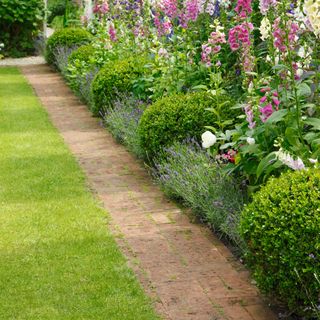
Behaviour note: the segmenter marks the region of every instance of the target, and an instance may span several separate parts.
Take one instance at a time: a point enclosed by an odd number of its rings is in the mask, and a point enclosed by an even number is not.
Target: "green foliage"
[[[111,61],[108,61],[96,76],[92,84],[92,92],[94,104],[92,111],[96,116],[105,108],[111,107],[113,101],[117,96],[118,93],[133,92],[137,94],[140,92],[134,92],[133,81],[141,76],[143,72],[143,68],[145,59],[132,57],[127,59]]]
[[[87,81],[90,79],[84,79],[88,77],[88,73],[92,70],[96,68],[95,59],[94,60],[95,49],[92,44],[88,44],[82,46],[75,50],[69,55],[68,60],[67,70],[65,73],[65,77],[66,77],[71,88],[79,95],[80,87],[82,83],[82,79]]]
[[[78,62],[82,62],[89,63],[91,59],[95,52],[95,48],[90,44],[85,45],[81,46],[71,53],[68,59],[68,64],[69,66],[78,64],[76,63]]]
[[[39,31],[42,19],[43,19],[43,1],[35,0],[0,0],[0,43],[4,43],[4,54],[17,57],[26,55],[34,52],[34,38]]]
[[[49,13],[47,18],[47,22],[50,24],[56,16],[62,16],[65,14],[66,6],[66,1],[64,0],[57,0],[51,1],[53,0],[49,1],[48,2],[48,11]]]
[[[139,126],[139,130],[142,146],[151,158],[155,153],[159,152],[162,147],[170,145],[175,141],[182,141],[188,137],[195,137],[197,140],[205,130],[205,126],[215,126],[217,116],[205,109],[212,108],[214,103],[205,92],[197,92],[199,93],[180,94],[172,95],[158,100],[146,110],[141,119]],[[226,105],[220,115],[223,119],[232,118],[233,111]]]
[[[314,306],[318,304],[320,289],[320,284],[315,280],[315,276],[320,269],[320,197],[320,171],[315,169],[284,173],[280,178],[273,178],[258,192],[253,197],[253,201],[243,211],[241,219],[241,232],[248,245],[247,261],[253,272],[259,286],[274,297],[278,297],[292,309]]]
[[[56,31],[52,36],[50,36],[47,42],[46,49],[46,53],[45,57],[47,62],[52,65],[55,65],[55,60],[54,55],[55,51],[60,47],[64,47],[68,48],[73,47],[77,47],[89,42],[92,40],[92,36],[89,32],[84,29],[78,28],[67,28]]]
[[[55,29],[60,29],[66,27],[79,26],[81,25],[80,20],[80,9],[77,4],[76,4],[71,0],[54,0],[48,2],[48,16],[47,20],[50,25]]]

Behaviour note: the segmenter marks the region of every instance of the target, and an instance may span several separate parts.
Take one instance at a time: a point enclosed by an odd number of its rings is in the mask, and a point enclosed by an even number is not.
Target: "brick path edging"
[[[166,319],[175,320],[270,320],[276,319],[255,286],[251,284],[248,273],[223,244],[203,226],[192,224],[179,208],[167,199],[152,181],[138,161],[122,146],[116,143],[110,134],[98,124],[97,119],[92,118],[86,107],[82,105],[65,84],[62,78],[46,65],[23,66],[21,69],[39,97],[53,123],[59,131],[86,174],[90,186],[97,194],[112,217],[112,224],[119,244],[148,294],[154,298],[156,310]]]

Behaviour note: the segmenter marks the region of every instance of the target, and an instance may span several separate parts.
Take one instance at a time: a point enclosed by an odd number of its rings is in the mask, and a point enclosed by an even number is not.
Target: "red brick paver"
[[[226,247],[205,228],[191,223],[176,205],[168,200],[153,183],[140,163],[120,145],[116,143],[110,134],[100,126],[97,119],[92,118],[86,107],[79,102],[65,84],[62,78],[45,65],[22,67],[22,70],[40,98],[54,124],[59,130],[85,172],[90,186],[96,192],[111,215],[115,232],[120,245],[148,294],[154,297],[157,310],[165,319],[176,320],[271,320],[276,318],[262,299],[255,286],[250,283],[247,272],[233,257]]]

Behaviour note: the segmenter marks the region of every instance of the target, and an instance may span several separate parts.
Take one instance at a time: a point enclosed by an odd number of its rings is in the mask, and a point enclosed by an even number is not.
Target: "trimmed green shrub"
[[[217,120],[216,115],[205,109],[214,107],[213,102],[208,96],[207,92],[197,92],[199,93],[179,94],[171,95],[158,100],[149,107],[144,113],[139,124],[139,132],[142,146],[151,158],[164,147],[170,145],[175,141],[182,141],[188,137],[193,137],[199,140],[201,135],[205,130],[205,126],[214,126]],[[224,107],[220,115],[224,119],[228,119],[234,117],[234,111],[227,106]]]
[[[78,48],[72,52],[68,58],[68,64],[69,66],[73,66],[77,64],[77,62],[80,62],[89,63],[93,56],[95,52],[95,48],[90,44],[86,44],[88,45],[83,45]]]
[[[145,60],[142,58],[133,57],[121,60],[112,60],[107,62],[102,68],[96,76],[92,84],[92,93],[94,104],[92,111],[96,116],[105,108],[111,107],[113,101],[117,96],[118,93],[134,92],[133,80],[139,78],[143,74],[144,68],[143,68]]]
[[[6,55],[18,57],[33,53],[34,51],[34,39],[41,27],[41,22],[43,19],[43,1],[35,0],[0,0],[0,43],[4,43],[4,54]]]
[[[73,47],[78,47],[91,41],[93,37],[89,32],[84,29],[80,28],[66,28],[64,29],[58,30],[51,36],[49,38],[46,45],[46,53],[45,57],[48,64],[55,65],[55,59],[54,55],[55,51],[60,47],[70,48]]]
[[[320,171],[314,169],[285,173],[279,178],[273,178],[253,196],[253,201],[243,210],[241,220],[241,232],[248,246],[247,261],[260,288],[274,297],[278,297],[292,310],[302,309],[306,307],[314,307],[319,304],[320,284],[315,277],[320,275]]]
[[[96,49],[90,44],[84,45],[75,50],[69,55],[68,59],[68,63],[65,74],[64,74],[70,86],[75,93],[86,103],[90,106],[92,105],[91,92],[91,84],[95,76],[99,70],[94,56]]]

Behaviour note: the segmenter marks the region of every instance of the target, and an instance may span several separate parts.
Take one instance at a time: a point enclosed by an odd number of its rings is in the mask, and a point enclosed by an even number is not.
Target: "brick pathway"
[[[221,242],[210,233],[206,228],[190,223],[188,219],[175,204],[169,201],[152,181],[141,164],[120,145],[115,142],[110,134],[100,126],[97,119],[91,117],[85,106],[81,104],[64,83],[61,77],[45,65],[21,67],[24,73],[49,113],[51,119],[62,135],[85,172],[90,186],[103,202],[104,206],[110,213],[117,240],[148,294],[154,298],[156,308],[165,319],[176,320],[218,320],[222,319],[247,320],[271,320],[275,317],[248,278],[248,274]]]

